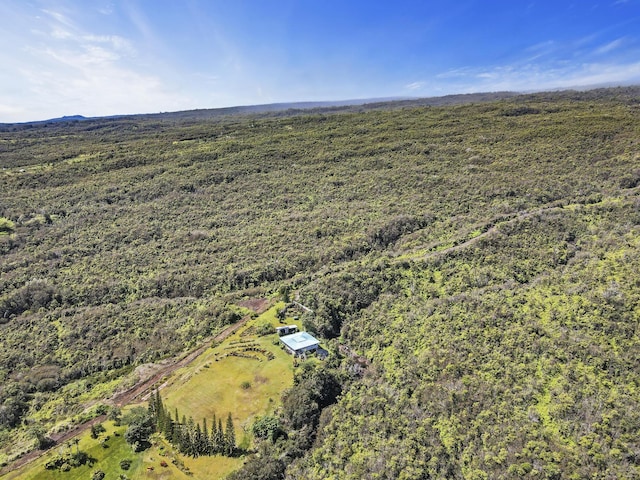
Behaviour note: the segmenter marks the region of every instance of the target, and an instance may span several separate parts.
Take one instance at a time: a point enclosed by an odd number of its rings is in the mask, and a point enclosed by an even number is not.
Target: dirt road
[[[149,377],[142,379],[135,385],[124,391],[116,393],[113,397],[104,402],[118,407],[122,407],[132,403],[150,391],[156,384],[176,370],[189,364],[204,352],[214,342],[221,342],[239,329],[252,317],[247,315],[240,321],[226,328],[216,336],[207,340],[199,347],[181,358],[172,360],[158,369]],[[106,421],[106,415],[102,415],[75,426],[69,430],[50,435],[51,439],[55,442],[51,448],[63,444],[98,423]],[[5,475],[42,456],[48,450],[32,450],[0,470],[0,477]],[[253,302],[250,307],[258,313],[263,313],[268,307],[270,303],[262,298],[260,302]]]

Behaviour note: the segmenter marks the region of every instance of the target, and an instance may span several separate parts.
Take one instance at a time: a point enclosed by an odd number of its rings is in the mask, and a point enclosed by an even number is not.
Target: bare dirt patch
[[[265,377],[260,375],[256,375],[254,378],[254,383],[259,384],[263,384],[267,382],[268,382],[268,378]]]
[[[250,298],[237,302],[238,306],[250,309],[257,313],[261,313],[265,311],[268,307],[270,303],[268,299],[264,298]]]

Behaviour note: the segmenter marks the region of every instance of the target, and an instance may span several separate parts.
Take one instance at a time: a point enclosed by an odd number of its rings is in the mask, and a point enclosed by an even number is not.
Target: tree
[[[231,456],[234,452],[236,447],[235,440],[235,434],[233,422],[232,417],[230,412],[227,418],[225,434],[224,435],[224,442],[225,448],[227,455]]]
[[[115,426],[119,426],[121,421],[121,410],[117,407],[111,407],[107,415],[107,419],[111,421],[113,421]]]
[[[154,430],[154,418],[149,415],[148,411],[141,407],[135,407],[127,417],[128,428],[125,433],[125,440],[133,446],[135,451],[140,451],[150,447],[149,438]]]
[[[177,446],[183,452],[188,452],[190,441],[190,433],[188,429],[186,417],[184,413],[178,427],[180,431],[180,441]]]
[[[218,420],[218,425],[216,433],[216,440],[215,444],[216,444],[217,453],[224,453],[224,446],[225,438],[222,421],[221,417],[219,417]]]
[[[91,436],[93,439],[97,439],[100,434],[105,432],[106,430],[102,424],[101,423],[97,423],[97,424],[91,426]]]
[[[186,437],[188,440],[186,444],[186,448],[184,452],[185,453],[192,456],[197,456],[196,445],[197,441],[196,437],[197,435],[197,431],[195,423],[192,417],[190,416],[185,425]]]
[[[284,434],[284,432],[277,417],[266,415],[262,417],[258,417],[251,427],[251,431],[254,437],[261,439],[267,439],[274,441],[280,436]]]
[[[257,455],[250,455],[241,470],[234,472],[226,478],[229,480],[242,480],[249,479],[272,480],[280,480],[285,478],[284,474],[286,466],[285,462],[275,454],[270,444],[263,442],[259,447]]]
[[[206,418],[203,419],[203,424],[201,436],[201,442],[202,454],[207,455],[211,455],[211,445]]]
[[[279,293],[281,297],[284,302],[289,303],[291,299],[290,300],[291,287],[288,285],[281,285],[279,289]]]
[[[163,431],[165,426],[167,414],[161,397],[158,388],[154,392],[154,393],[149,402],[148,410],[150,415],[155,419],[156,429],[158,431]]]
[[[25,395],[22,391],[18,391],[16,395],[8,397],[0,407],[0,426],[9,428],[13,428],[19,425],[21,418],[28,408]]]
[[[211,450],[210,454],[215,454],[219,453],[218,425],[215,413],[214,412],[213,417],[211,430],[210,437],[210,450]]]
[[[50,447],[56,443],[46,434],[46,429],[42,425],[36,424],[30,428],[29,433],[36,441],[39,449],[44,450]]]

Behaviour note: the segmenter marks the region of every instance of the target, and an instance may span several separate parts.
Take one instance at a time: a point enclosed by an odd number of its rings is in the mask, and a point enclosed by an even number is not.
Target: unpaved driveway
[[[221,342],[248,322],[252,316],[247,315],[240,321],[226,328],[216,336],[205,341],[201,346],[179,359],[175,359],[156,369],[150,377],[140,379],[138,383],[127,390],[117,393],[110,399],[105,402],[118,407],[122,407],[131,403],[142,396],[161,380],[176,370],[189,364],[204,352],[214,342]],[[96,424],[106,420],[106,415],[102,415],[75,426],[69,430],[50,435],[50,437],[55,443],[51,448],[68,441]],[[46,452],[42,450],[33,450],[8,465],[0,470],[0,477],[7,474],[38,458]],[[269,301],[265,299],[257,299],[246,301],[247,305],[241,305],[252,309],[258,313],[264,312],[269,306]]]

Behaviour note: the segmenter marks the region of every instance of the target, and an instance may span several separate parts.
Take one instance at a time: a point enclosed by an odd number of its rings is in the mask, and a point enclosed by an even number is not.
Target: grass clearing
[[[138,457],[124,439],[125,426],[116,426],[111,422],[106,422],[102,425],[107,430],[96,439],[91,438],[90,432],[86,432],[79,437],[78,449],[87,453],[93,460],[93,464],[80,466],[65,472],[58,470],[46,470],[45,464],[58,455],[76,451],[75,443],[69,442],[57,446],[37,460],[16,471],[8,473],[4,478],[8,480],[18,479],[23,480],[47,480],[54,479],[77,480],[85,480],[91,477],[92,472],[99,469],[111,473],[113,478],[120,473],[125,473],[131,478],[137,478],[133,475],[142,467],[142,459]],[[126,458],[131,459],[132,463],[129,471],[120,470],[119,461]],[[104,448],[101,443],[103,439],[108,448]]]
[[[249,322],[241,329],[229,337],[221,344],[209,349],[190,365],[176,372],[174,378],[161,393],[166,407],[171,413],[177,407],[181,416],[193,417],[196,422],[201,422],[206,417],[209,425],[213,415],[226,419],[227,414],[231,412],[239,440],[245,435],[241,428],[255,416],[271,412],[275,409],[282,391],[292,385],[293,371],[293,364],[291,356],[281,349],[278,343],[276,334],[261,336],[251,333],[257,326],[269,321],[274,327],[280,324],[275,315],[278,304],[255,319]],[[273,359],[269,360],[263,353],[253,350],[243,351],[247,348],[255,348],[273,354]],[[245,354],[254,358],[234,357],[234,353]]]
[[[201,423],[205,417],[209,428],[214,414],[225,423],[227,415],[231,412],[235,427],[237,443],[247,449],[252,442],[246,430],[256,416],[271,413],[278,407],[281,392],[293,384],[293,359],[280,347],[274,327],[281,324],[276,316],[277,309],[285,305],[279,303],[249,322],[223,342],[209,349],[187,366],[173,373],[162,388],[161,393],[166,407],[173,414],[176,407],[180,414]],[[7,475],[3,480],[88,479],[97,468],[104,471],[107,478],[117,478],[122,473],[130,478],[161,479],[222,478],[240,466],[244,459],[219,456],[192,458],[181,455],[158,435],[154,435],[152,448],[136,454],[124,439],[125,426],[115,427],[112,422],[104,422],[107,431],[97,439],[92,439],[88,431],[80,436],[79,449],[86,452],[95,460],[93,464],[74,468],[67,472],[45,469],[45,464],[55,456],[77,449],[73,442],[58,446],[32,463]],[[262,336],[256,334],[258,327],[266,324],[273,325],[274,333]],[[122,459],[131,459],[131,467],[125,471],[119,467]],[[234,356],[233,352],[254,356],[250,358]],[[108,448],[104,448],[100,442],[107,437]],[[296,323],[291,317],[284,321],[289,325]]]

